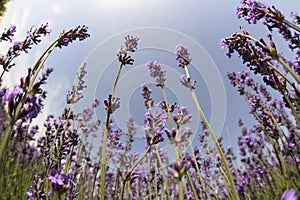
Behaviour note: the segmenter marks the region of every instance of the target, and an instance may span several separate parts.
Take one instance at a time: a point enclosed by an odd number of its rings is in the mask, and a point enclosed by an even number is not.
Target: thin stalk
[[[114,82],[114,83],[112,91],[112,97],[114,97],[115,92],[116,88],[120,75],[123,65],[122,63],[121,63],[118,70],[116,78]]]
[[[135,163],[130,169],[128,173],[131,174],[135,168],[146,156],[149,152],[151,147],[152,146],[148,146],[145,152],[139,160],[135,162]],[[124,179],[123,182],[121,194],[121,200],[123,199],[124,195],[124,191],[123,191],[125,187],[125,185],[127,181],[128,180]]]
[[[226,158],[222,149],[218,141],[216,136],[209,123],[204,113],[193,90],[191,89],[190,88],[191,95],[194,102],[203,121],[206,127],[208,128],[209,132],[213,139],[220,155],[228,177],[230,185],[232,189],[233,195],[233,199],[238,200],[239,200],[239,198],[234,182],[233,177],[227,162]],[[186,76],[189,78],[190,77],[189,75],[187,66],[184,66],[186,72]]]
[[[278,54],[277,59],[286,69],[287,69],[296,80],[298,83],[299,85],[300,83],[300,79],[299,75],[295,72],[296,71],[292,69],[289,64],[285,62],[283,58],[279,55]]]
[[[182,178],[180,177],[178,181],[178,188],[179,186],[178,192],[179,196],[179,200],[184,200],[183,195],[183,189]]]
[[[195,162],[195,164],[197,175],[202,187],[203,192],[204,192],[206,200],[208,198],[207,195],[207,193],[205,185],[201,175],[200,170],[198,164],[196,160],[196,158],[193,146],[191,141],[189,138],[189,146],[191,150],[192,155]]]
[[[151,146],[148,146],[145,152],[139,160],[130,168],[129,173],[132,173],[135,168],[145,157],[150,151]]]
[[[295,30],[299,32],[300,32],[300,27],[299,27],[293,23],[292,23],[289,21],[284,19],[283,22],[284,23]]]
[[[198,196],[195,188],[194,183],[191,177],[189,172],[187,172],[187,174],[188,180],[192,190],[193,195],[195,200],[198,200]]]
[[[148,179],[147,182],[148,191],[149,195],[149,200],[152,200],[152,192],[150,179]],[[150,154],[148,154],[148,158],[147,162],[148,166],[148,173],[150,176],[151,172],[151,159],[150,161],[151,157],[150,159]]]
[[[155,147],[156,152],[159,164],[161,167],[161,169],[163,177],[164,182],[166,186],[167,199],[170,200],[171,200],[170,192],[169,191],[168,182],[165,171],[163,165],[158,149],[158,144],[156,144]]]
[[[122,183],[122,187],[121,191],[120,200],[123,200],[124,196],[125,187],[126,183],[126,181],[125,179]]]
[[[106,167],[106,147],[108,134],[108,130],[110,118],[110,112],[108,111],[107,113],[105,126],[103,136],[102,146],[101,155],[101,167],[100,184],[100,199],[102,200],[106,200],[104,199],[105,193],[105,185]]]
[[[100,199],[103,200],[104,200],[104,187],[106,172],[106,146],[108,134],[108,130],[110,118],[111,113],[108,110],[106,118],[106,122],[103,136],[101,158],[101,168],[100,187]],[[120,75],[123,65],[122,63],[121,63],[118,70],[117,75],[115,79],[114,84],[112,90],[112,97],[114,97],[115,92],[116,88]]]

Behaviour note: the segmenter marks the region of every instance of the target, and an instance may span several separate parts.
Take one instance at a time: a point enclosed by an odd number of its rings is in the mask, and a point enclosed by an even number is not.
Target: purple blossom
[[[21,52],[29,53],[27,52],[32,48],[33,44],[37,44],[41,42],[41,37],[44,36],[48,35],[50,32],[49,28],[48,30],[48,26],[47,22],[44,26],[43,23],[39,28],[33,29],[35,27],[31,27],[31,28],[27,33],[25,40],[21,41],[22,42],[18,41],[14,42],[13,46],[9,48],[8,52],[4,55],[0,55],[0,63],[3,67],[4,71],[7,71],[16,64],[12,63],[12,61],[17,57],[21,55]],[[8,36],[5,38],[9,37],[11,40],[11,36],[15,33],[15,27],[12,26]]]
[[[165,112],[164,111],[152,113],[150,109],[148,109],[145,114],[146,118],[144,121],[143,129],[145,132],[146,138],[149,144],[154,144],[163,141],[163,139],[162,134],[165,128],[165,124],[167,120],[167,116]],[[150,140],[151,143],[149,143]]]
[[[173,118],[178,127],[179,127],[185,124],[189,123],[192,117],[192,115],[190,115],[189,109],[187,107],[181,106],[179,107],[177,107],[177,111],[174,115],[173,113]]]
[[[77,26],[76,28],[70,29],[68,32],[64,31],[61,33],[56,45],[56,47],[62,48],[63,46],[67,46],[74,41],[78,39],[80,41],[84,40],[89,37],[90,37],[90,34],[88,32],[88,27],[84,25],[85,26]]]
[[[150,61],[148,62],[147,62],[146,66],[150,69],[150,73],[151,77],[155,78],[156,80],[156,86],[158,86],[163,87],[164,85],[165,79],[166,81],[165,75],[166,71],[164,71],[161,69],[161,65],[160,62],[156,61]]]
[[[153,106],[154,102],[151,96],[152,90],[145,84],[142,85],[143,90],[142,95],[144,99],[145,99],[144,104],[147,109],[151,108]]]
[[[291,189],[289,190],[285,190],[285,191],[279,200],[297,200],[298,198],[296,192],[296,190],[295,189]]]
[[[0,38],[0,42],[3,41],[8,41],[12,42],[14,35],[16,31],[16,26],[11,25],[11,27],[7,29],[6,28],[2,34],[1,34]]]
[[[181,179],[189,169],[191,166],[191,162],[190,162],[186,159],[183,158],[180,162],[174,161],[176,162],[174,162],[168,167],[168,171],[174,178]]]
[[[75,184],[72,179],[72,175],[70,174],[66,175],[64,172],[60,172],[60,173],[55,169],[51,169],[50,172],[51,173],[45,176],[49,179],[50,183],[51,181],[51,185],[53,189],[53,190],[59,193],[63,193],[65,192],[74,186],[75,186]]]
[[[184,67],[188,65],[191,61],[192,60],[190,56],[190,52],[188,48],[188,47],[185,46],[181,44],[180,44],[176,46],[175,51],[176,56],[176,60],[179,61],[179,67]]]
[[[242,4],[244,5],[242,6],[237,8],[237,10],[236,14],[238,17],[239,18],[244,18],[247,22],[251,24],[255,24],[261,19],[265,16],[266,12],[265,11],[267,10],[268,6],[265,6],[267,5],[261,3],[254,0],[243,0]]]
[[[120,107],[120,98],[114,97],[111,96],[113,95],[109,95],[108,99],[105,99],[104,101],[105,111],[111,114],[117,109]]]
[[[191,78],[186,78],[186,75],[184,74],[179,77],[179,82],[184,86],[188,88],[194,90],[192,89],[196,89],[195,88],[196,81],[192,81]]]
[[[134,61],[134,60],[130,55],[129,57],[128,52],[135,52],[137,48],[138,44],[138,41],[141,39],[137,36],[129,36],[129,35],[125,37],[124,46],[122,46],[118,49],[118,53],[117,55],[120,63],[122,63],[122,65],[132,65]]]
[[[131,36],[129,35],[125,37],[124,46],[121,46],[119,50],[119,53],[124,54],[128,52],[135,52],[135,50],[137,50],[138,43],[140,39],[139,36]]]

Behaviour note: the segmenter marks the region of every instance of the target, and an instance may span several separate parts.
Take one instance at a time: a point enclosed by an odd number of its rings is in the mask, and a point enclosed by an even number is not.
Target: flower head
[[[175,51],[176,56],[176,60],[179,61],[179,67],[184,67],[188,65],[191,61],[192,60],[190,56],[190,52],[188,48],[187,47],[182,45],[183,44],[180,44],[176,46]]]
[[[192,81],[191,78],[186,78],[186,75],[184,74],[179,77],[179,82],[184,86],[188,88],[194,90],[192,89],[196,89],[195,88],[196,81]]]
[[[10,25],[12,26],[8,29],[5,29],[1,36],[0,37],[0,42],[3,41],[8,41],[12,42],[12,39],[16,31],[16,26]]]
[[[150,73],[151,77],[155,78],[156,80],[157,86],[163,87],[164,85],[165,79],[166,81],[165,75],[166,71],[164,71],[161,69],[161,65],[160,62],[156,61],[151,61],[147,62],[146,66],[150,69]]]
[[[54,191],[61,193],[63,193],[65,192],[73,186],[75,186],[75,183],[73,182],[71,174],[66,175],[65,173],[61,172],[59,172],[55,169],[51,169],[50,172],[50,174],[46,175],[49,180]]]
[[[135,52],[136,48],[137,50],[138,42],[141,39],[137,36],[129,36],[129,35],[125,37],[124,46],[122,46],[119,48],[117,56],[118,56],[119,62],[123,64],[124,65],[132,65],[134,61],[134,60],[130,55],[129,57],[128,52]]]
[[[136,48],[137,50],[138,42],[140,39],[138,36],[132,36],[128,35],[125,37],[124,46],[121,46],[119,50],[119,54],[120,53],[135,52]]]
[[[281,197],[280,200],[297,200],[298,198],[296,192],[296,190],[294,189],[289,189],[291,190],[286,190]]]
[[[177,111],[173,116],[173,118],[177,125],[179,127],[189,122],[192,117],[193,116],[188,113],[190,113],[188,108],[183,106],[179,106],[181,107],[177,107]]]
[[[186,159],[183,158],[180,162],[176,162],[176,161],[169,166],[168,168],[168,172],[176,178],[178,179],[182,179],[180,178],[185,175],[185,174],[189,169],[191,166],[191,162],[190,162]]]
[[[62,32],[58,41],[57,42],[56,47],[62,48],[63,46],[67,46],[74,41],[78,39],[80,41],[84,40],[90,36],[90,34],[88,32],[88,27],[84,26],[77,26],[77,27],[66,32],[64,31]]]

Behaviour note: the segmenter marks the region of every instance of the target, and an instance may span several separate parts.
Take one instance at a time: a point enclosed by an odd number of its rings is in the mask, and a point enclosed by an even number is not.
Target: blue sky
[[[0,31],[12,24],[17,26],[17,39],[23,39],[26,32],[33,24],[37,26],[48,21],[53,32],[48,36],[39,47],[32,49],[31,53],[17,60],[17,66],[6,79],[8,84],[13,84],[19,80],[19,76],[25,72],[28,66],[32,65],[39,55],[63,29],[67,29],[83,24],[88,26],[91,36],[88,40],[71,44],[69,48],[57,49],[46,63],[46,67],[54,67],[54,72],[49,79],[47,89],[50,90],[45,113],[58,113],[63,106],[66,92],[71,88],[76,76],[78,67],[85,61],[88,55],[100,45],[108,41],[118,41],[128,31],[152,27],[165,29],[177,32],[190,38],[200,45],[211,59],[217,68],[224,88],[224,109],[220,109],[220,113],[214,115],[225,115],[225,120],[222,126],[222,135],[227,138],[227,129],[233,142],[240,133],[237,124],[238,119],[242,118],[247,122],[251,123],[251,118],[245,113],[249,111],[246,104],[230,85],[226,77],[227,72],[244,68],[238,58],[229,59],[224,56],[225,50],[220,48],[219,39],[226,37],[239,30],[239,26],[245,26],[250,32],[259,37],[265,35],[265,28],[260,25],[254,27],[246,24],[235,17],[235,8],[239,5],[239,1],[223,1],[213,0],[209,1],[189,0],[166,0],[162,1],[156,0],[102,0],[86,1],[82,0],[74,1],[45,0],[41,1],[33,0],[13,0],[7,4],[7,11],[0,23]],[[204,80],[199,80],[199,84],[204,84],[198,93],[202,95],[200,99],[205,111],[210,118],[211,115],[211,94],[208,90],[209,86],[205,85],[207,81],[216,77],[202,77]],[[267,0],[262,2],[274,5],[281,9],[287,17],[292,10],[300,13],[299,2],[294,0],[276,1]],[[131,94],[135,97],[136,86],[132,86]],[[153,56],[160,52],[157,50],[149,53]],[[160,41],[159,34],[152,37]],[[107,79],[114,79],[114,74]],[[135,102],[129,105],[134,108]],[[115,53],[112,49],[107,53]],[[111,60],[112,67],[115,60]],[[122,44],[112,43],[117,46]],[[2,53],[4,47],[0,47]],[[170,63],[163,63],[169,66]],[[108,83],[107,87],[112,88]]]

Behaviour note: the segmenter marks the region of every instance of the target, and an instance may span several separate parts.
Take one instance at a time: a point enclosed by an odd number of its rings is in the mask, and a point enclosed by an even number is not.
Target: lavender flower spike
[[[150,73],[151,77],[156,78],[156,84],[157,82],[156,86],[158,86],[163,87],[164,85],[165,79],[166,81],[165,75],[166,71],[164,71],[161,69],[161,65],[159,61],[150,61],[148,62],[147,62],[146,66],[150,69]]]
[[[66,191],[72,187],[73,186],[75,186],[75,184],[72,179],[71,174],[69,174],[67,175],[62,172],[59,173],[56,169],[51,169],[50,172],[51,173],[47,175],[47,178],[50,180],[53,190],[57,192],[62,193]]]
[[[191,61],[192,60],[190,56],[190,52],[188,48],[187,47],[182,45],[183,44],[180,44],[176,46],[175,51],[176,56],[176,60],[179,61],[179,67],[184,67],[188,65]]]

